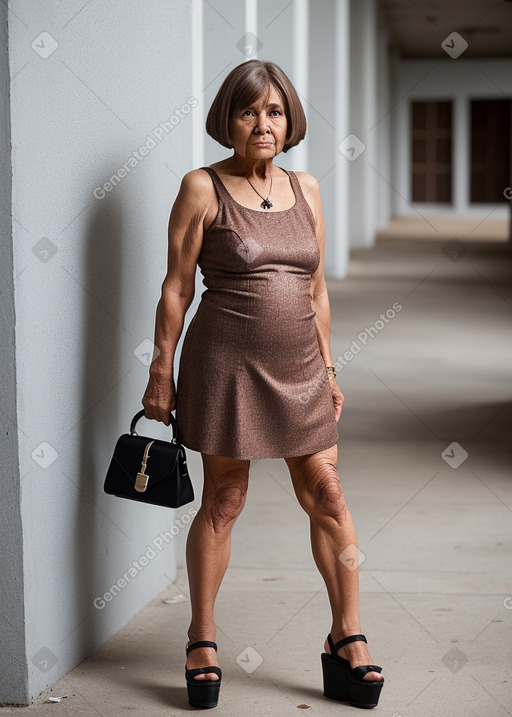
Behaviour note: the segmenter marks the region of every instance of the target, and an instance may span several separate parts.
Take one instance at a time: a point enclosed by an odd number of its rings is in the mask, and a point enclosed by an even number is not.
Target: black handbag
[[[185,448],[178,442],[176,419],[170,414],[173,437],[171,441],[160,440],[138,435],[135,430],[137,421],[144,416],[144,410],[140,410],[133,418],[130,425],[130,433],[121,435],[117,441],[104,483],[104,492],[115,496],[150,504],[173,508],[177,508],[194,500],[193,488],[187,468]]]

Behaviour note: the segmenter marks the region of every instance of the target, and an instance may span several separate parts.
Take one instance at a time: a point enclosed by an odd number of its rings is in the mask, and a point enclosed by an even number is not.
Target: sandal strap
[[[193,650],[204,647],[210,647],[216,650],[217,652],[217,645],[215,642],[211,641],[197,641],[197,642],[190,644],[186,647],[186,653],[187,655]]]
[[[219,683],[222,678],[222,672],[220,668],[216,666],[209,666],[207,667],[190,669],[186,669],[186,677],[189,679],[194,679],[198,675],[202,674],[213,673],[217,675],[219,679]],[[211,682],[218,682],[213,680],[207,680],[206,683]]]
[[[339,649],[348,644],[352,642],[361,641],[367,642],[366,637],[362,634],[358,634],[347,637],[341,640],[334,644],[330,633],[327,639],[331,651],[331,655],[336,656]]]
[[[352,669],[352,674],[353,672],[354,677],[358,678],[363,679],[366,674],[370,672],[376,672],[381,673],[383,669],[379,666],[375,665],[365,665],[363,666],[359,666]]]

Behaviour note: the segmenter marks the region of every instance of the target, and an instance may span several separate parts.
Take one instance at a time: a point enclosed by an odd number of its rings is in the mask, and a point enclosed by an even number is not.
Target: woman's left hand
[[[329,376],[329,380],[335,412],[335,418],[337,423],[341,415],[343,405],[344,401],[344,397],[338,385],[334,376]]]

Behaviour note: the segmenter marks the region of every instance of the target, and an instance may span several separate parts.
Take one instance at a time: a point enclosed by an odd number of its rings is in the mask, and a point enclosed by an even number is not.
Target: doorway
[[[411,196],[413,202],[446,203],[451,203],[452,199],[452,101],[412,101],[411,106],[411,135],[412,139],[411,168]]]
[[[504,190],[510,186],[510,170],[511,100],[507,99],[497,100],[471,100],[470,107],[471,147],[470,152],[470,203],[495,203],[508,201],[504,194]]]

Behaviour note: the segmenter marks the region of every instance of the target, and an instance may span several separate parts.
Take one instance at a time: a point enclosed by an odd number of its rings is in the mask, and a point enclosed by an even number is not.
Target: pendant
[[[263,209],[267,210],[271,208],[274,205],[269,201],[268,197],[267,199],[264,199],[262,203],[260,205]]]

